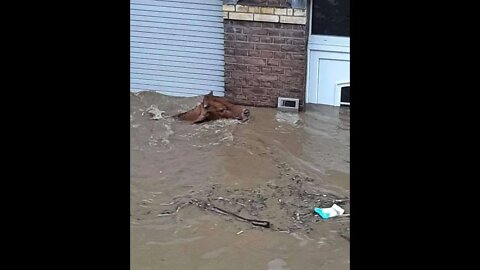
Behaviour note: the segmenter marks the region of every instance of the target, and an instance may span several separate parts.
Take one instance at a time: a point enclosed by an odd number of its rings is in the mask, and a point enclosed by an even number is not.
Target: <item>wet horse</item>
[[[203,122],[213,120],[224,118],[229,119],[236,119],[244,122],[248,120],[250,115],[249,110],[240,106],[228,102],[225,98],[221,97],[214,96],[212,90],[209,94],[204,96],[202,101],[198,103],[196,107],[189,111],[175,115],[173,117],[181,120],[190,121],[194,124]]]

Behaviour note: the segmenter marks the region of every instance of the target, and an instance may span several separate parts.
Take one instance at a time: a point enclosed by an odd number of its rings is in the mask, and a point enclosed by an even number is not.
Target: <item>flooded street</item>
[[[315,269],[350,269],[350,216],[344,216],[323,220],[313,212],[313,207],[329,207],[335,202],[350,215],[350,109],[318,105],[307,107],[307,111],[298,114],[278,111],[272,108],[249,108],[251,115],[249,122],[242,123],[237,120],[218,120],[195,125],[167,117],[192,109],[202,97],[183,98],[166,96],[151,92],[131,93],[130,121],[131,125],[131,270],[162,269],[270,269],[274,270]],[[215,210],[223,209],[249,219],[269,222],[270,228],[260,227]],[[154,121],[147,111],[155,107],[164,112],[163,116]]]

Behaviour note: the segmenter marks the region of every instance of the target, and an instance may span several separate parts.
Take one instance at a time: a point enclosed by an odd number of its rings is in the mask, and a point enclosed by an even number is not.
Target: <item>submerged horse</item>
[[[186,121],[190,121],[194,124],[203,122],[213,120],[224,118],[229,119],[236,119],[244,122],[248,120],[250,116],[249,110],[241,106],[235,105],[227,101],[224,97],[220,97],[214,96],[211,90],[210,93],[204,96],[202,101],[198,103],[196,107],[189,111],[178,114],[173,116],[174,118]]]

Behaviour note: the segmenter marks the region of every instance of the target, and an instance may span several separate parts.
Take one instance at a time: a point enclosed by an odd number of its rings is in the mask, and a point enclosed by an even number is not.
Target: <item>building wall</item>
[[[249,0],[247,1],[239,1],[239,5],[224,6],[225,58],[225,96],[238,104],[257,106],[276,107],[278,97],[300,98],[300,107],[303,108],[305,93],[306,61],[306,52],[307,34],[305,10],[301,10],[286,8],[257,7],[252,3],[272,5],[287,1],[259,1]],[[253,4],[246,7],[245,2]]]
[[[288,5],[288,0],[239,0],[238,3],[238,4],[243,5],[258,6],[271,7],[290,7],[289,3]]]

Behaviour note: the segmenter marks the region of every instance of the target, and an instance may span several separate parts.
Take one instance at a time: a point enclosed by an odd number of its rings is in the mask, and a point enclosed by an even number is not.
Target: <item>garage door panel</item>
[[[218,95],[223,96],[224,88],[224,37],[222,0],[131,0],[130,44],[131,80],[131,91],[142,91],[149,90],[177,96],[201,95],[213,91]]]

